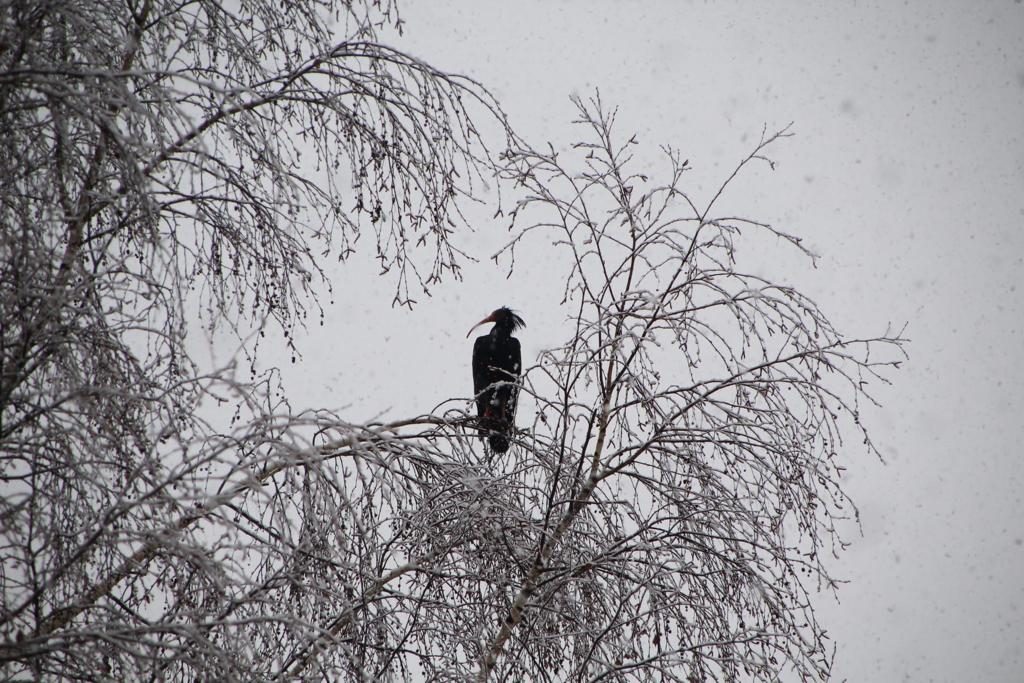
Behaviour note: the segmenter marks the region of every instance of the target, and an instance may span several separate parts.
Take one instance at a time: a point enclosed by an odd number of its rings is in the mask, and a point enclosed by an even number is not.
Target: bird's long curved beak
[[[473,331],[475,329],[481,325],[495,322],[494,314],[492,314],[475,324],[469,331],[466,336],[468,338]]]

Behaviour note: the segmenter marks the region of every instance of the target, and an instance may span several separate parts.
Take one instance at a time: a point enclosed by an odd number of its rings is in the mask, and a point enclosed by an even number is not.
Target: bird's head
[[[510,334],[514,331],[520,328],[525,327],[525,323],[519,315],[507,307],[501,307],[492,312],[489,316],[485,318],[473,326],[467,334],[467,339],[478,326],[488,323],[495,323],[495,329],[504,331]]]

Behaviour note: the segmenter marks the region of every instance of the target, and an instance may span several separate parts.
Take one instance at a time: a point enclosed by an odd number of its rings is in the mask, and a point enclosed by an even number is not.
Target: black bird
[[[525,326],[525,322],[514,312],[506,307],[501,307],[472,327],[466,337],[478,326],[487,323],[495,323],[490,333],[479,337],[475,340],[472,361],[473,379],[481,434],[487,436],[491,449],[499,454],[507,451],[513,427],[519,388],[514,383],[518,381],[521,369],[521,352],[519,340],[511,336],[515,330]]]

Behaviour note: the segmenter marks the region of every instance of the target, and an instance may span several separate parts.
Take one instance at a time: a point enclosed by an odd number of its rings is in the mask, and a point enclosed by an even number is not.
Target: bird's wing
[[[521,351],[519,340],[514,337],[510,339],[511,343],[511,352],[510,354],[513,365],[512,366],[511,371],[515,378],[517,378],[522,374]]]
[[[518,381],[522,374],[521,349],[519,341],[515,338],[510,338],[509,358],[511,367],[509,369],[512,375],[511,380]],[[519,391],[518,386],[513,386],[509,388],[508,399],[508,405],[509,423],[510,427],[514,424],[515,416],[517,411],[518,395]]]

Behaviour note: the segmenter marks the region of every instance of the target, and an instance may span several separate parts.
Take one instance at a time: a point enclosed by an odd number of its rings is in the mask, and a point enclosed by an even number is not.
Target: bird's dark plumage
[[[511,336],[515,330],[525,326],[523,319],[506,307],[498,309],[471,329],[486,323],[495,323],[490,333],[476,338],[474,345],[472,363],[474,386],[481,434],[486,435],[492,450],[501,454],[508,449],[511,435],[513,431],[518,392],[517,382],[521,371],[521,352],[519,340]]]

